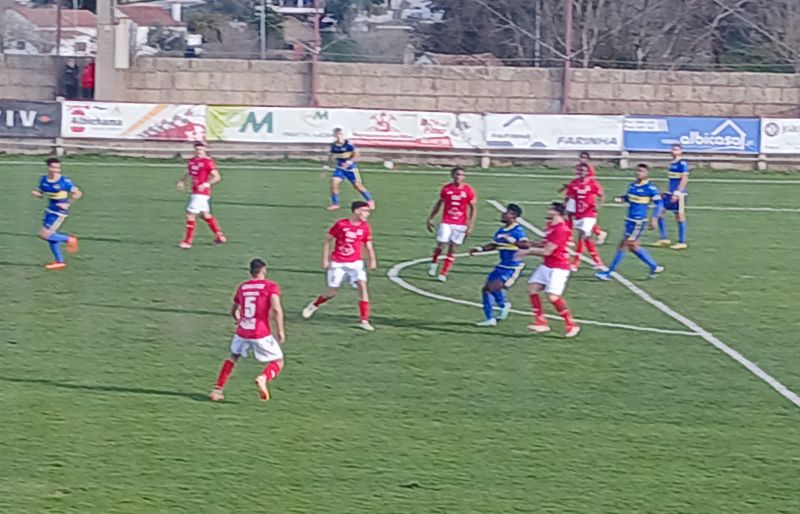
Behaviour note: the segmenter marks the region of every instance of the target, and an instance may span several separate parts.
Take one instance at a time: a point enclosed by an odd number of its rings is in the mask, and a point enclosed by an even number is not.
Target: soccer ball
[[[395,167],[393,162],[388,160],[385,160],[383,164],[386,169],[389,170],[393,170],[394,168]]]

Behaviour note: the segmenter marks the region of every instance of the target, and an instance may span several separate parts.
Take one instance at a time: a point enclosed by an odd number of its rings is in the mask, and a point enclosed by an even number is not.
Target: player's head
[[[354,217],[361,221],[366,221],[369,217],[371,213],[371,210],[368,203],[363,201],[354,201],[351,205],[351,212],[353,213]]]
[[[465,180],[465,169],[459,166],[455,166],[451,171],[451,176],[455,184],[462,184]]]
[[[267,263],[263,260],[259,258],[254,258],[256,259],[251,260],[249,266],[250,275],[254,278],[265,278],[267,273]]]
[[[636,173],[636,177],[638,181],[646,180],[649,176],[649,166],[643,163],[637,164]]]
[[[566,208],[565,204],[558,202],[553,202],[549,207],[547,211],[546,219],[551,222],[559,223],[565,219],[566,213]]]
[[[333,131],[333,135],[337,143],[343,143],[345,139],[344,130],[340,127],[335,127]]]
[[[578,178],[583,179],[589,176],[589,166],[586,162],[582,162],[577,165],[576,170],[576,174]]]
[[[587,164],[589,163],[591,157],[590,156],[589,152],[585,151],[581,151],[579,155],[579,159],[580,163]]]
[[[522,210],[520,206],[512,203],[507,205],[505,212],[501,215],[501,221],[507,224],[514,223],[518,218],[522,216]]]
[[[679,159],[682,155],[682,146],[679,144],[673,144],[671,148],[671,152],[673,159]]]
[[[45,162],[47,166],[48,172],[52,174],[57,174],[61,172],[61,162],[58,158],[52,157],[53,158],[48,158]]]
[[[200,141],[198,141],[194,143],[194,147],[195,155],[198,157],[205,157],[207,153],[207,147],[205,143]]]

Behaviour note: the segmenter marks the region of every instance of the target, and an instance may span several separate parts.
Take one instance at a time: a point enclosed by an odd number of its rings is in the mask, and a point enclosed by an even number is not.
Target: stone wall
[[[11,99],[38,100],[42,101],[55,100],[56,79],[55,58],[47,56],[21,56],[0,54],[0,98]]]

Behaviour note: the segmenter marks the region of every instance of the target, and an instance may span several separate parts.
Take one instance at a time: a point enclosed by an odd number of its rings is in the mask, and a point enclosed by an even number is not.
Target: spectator
[[[84,99],[94,99],[95,79],[95,63],[93,59],[90,59],[88,63],[84,67],[81,75],[82,95]]]
[[[65,65],[62,76],[63,92],[63,96],[69,99],[75,99],[79,98],[79,80],[80,70],[75,58],[68,58]]]

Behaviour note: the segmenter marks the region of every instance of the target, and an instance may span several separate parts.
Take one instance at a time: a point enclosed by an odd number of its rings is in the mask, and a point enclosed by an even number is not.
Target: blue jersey
[[[341,145],[335,142],[331,144],[330,153],[335,157],[338,169],[342,169],[350,171],[357,167],[356,163],[353,163],[348,166],[344,163],[353,158],[356,150],[355,146],[346,139]]]
[[[637,221],[646,220],[649,216],[650,203],[655,204],[657,213],[660,213],[663,207],[662,198],[657,188],[647,180],[641,182],[635,181],[629,185],[626,195],[622,196],[623,200],[629,204],[627,219],[629,221]]]
[[[680,160],[671,162],[668,172],[668,177],[669,181],[668,190],[670,192],[674,192],[679,190],[680,182],[684,175],[688,176],[689,172],[689,165],[686,160],[680,159]]]
[[[50,181],[46,175],[42,175],[37,190],[42,192],[48,201],[46,211],[52,214],[65,215],[69,212],[70,194],[75,186],[69,178],[63,175],[54,181]]]
[[[497,230],[493,237],[492,242],[497,245],[497,249],[500,257],[500,261],[497,267],[514,269],[524,267],[524,262],[516,259],[515,256],[519,248],[516,243],[520,241],[527,241],[528,238],[523,228],[516,223],[509,226],[504,226]]]

